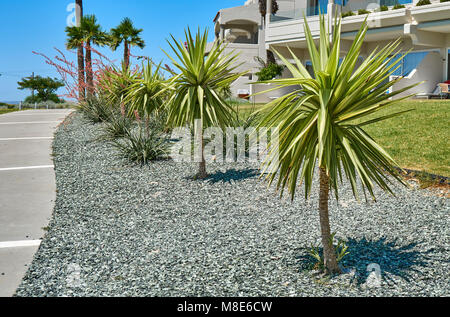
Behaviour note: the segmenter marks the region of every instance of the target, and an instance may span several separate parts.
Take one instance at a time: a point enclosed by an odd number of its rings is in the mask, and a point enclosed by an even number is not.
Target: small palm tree
[[[143,30],[135,28],[131,19],[129,18],[124,18],[120,24],[115,28],[111,29],[110,35],[111,39],[111,48],[114,52],[123,42],[124,46],[124,59],[125,67],[128,68],[130,63],[130,46],[137,46],[142,49],[145,47],[145,42],[140,36]]]
[[[129,87],[128,92],[124,101],[128,106],[129,115],[138,112],[140,116],[144,116],[148,118],[152,113],[157,112],[162,108],[164,101],[160,93],[164,88],[164,79],[161,73],[161,64],[155,67],[153,66],[151,61],[147,61],[147,65],[143,65],[142,70],[141,78],[136,79],[134,83]]]
[[[88,92],[88,98],[94,94],[94,76],[92,62],[92,45],[105,46],[108,42],[108,36],[97,22],[95,15],[88,15],[81,18],[80,26],[67,27],[66,32],[68,36],[67,47],[69,49],[73,49],[78,47],[81,45],[85,45],[86,51],[85,58],[87,90]]]
[[[170,82],[173,93],[168,103],[168,121],[172,126],[181,127],[188,124],[193,128],[195,121],[200,120],[202,129],[213,126],[224,127],[233,120],[233,109],[218,92],[226,87],[246,73],[237,73],[236,68],[240,66],[237,62],[238,55],[232,53],[224,54],[225,48],[222,42],[216,41],[208,54],[207,47],[208,30],[201,34],[200,29],[194,39],[189,29],[185,32],[186,38],[186,47],[183,42],[179,42],[172,36],[173,43],[169,43],[178,61],[166,53],[180,73],[174,76]],[[204,155],[199,165],[198,178],[202,179],[207,177]]]
[[[389,176],[404,184],[395,167],[397,165],[388,153],[371,137],[363,130],[367,125],[390,118],[401,113],[384,116],[375,116],[378,111],[393,105],[403,98],[395,100],[390,99],[414,86],[407,87],[392,93],[386,92],[402,78],[386,82],[391,74],[396,70],[401,59],[394,57],[398,54],[399,40],[371,53],[358,68],[356,65],[367,30],[367,23],[363,24],[345,58],[340,60],[340,44],[341,20],[337,21],[334,27],[332,44],[324,16],[320,16],[320,45],[316,46],[305,18],[305,33],[314,73],[312,78],[300,60],[291,52],[296,65],[291,64],[281,55],[276,53],[292,73],[293,78],[272,80],[265,82],[276,84],[280,88],[295,85],[301,86],[300,90],[284,96],[268,104],[265,108],[268,112],[260,126],[279,127],[280,134],[278,155],[273,150],[265,163],[270,165],[275,162],[276,167],[268,177],[270,184],[279,176],[277,186],[282,192],[287,186],[293,200],[298,184],[304,184],[306,198],[310,196],[314,173],[318,166],[320,177],[320,194],[319,209],[325,267],[328,273],[336,273],[340,272],[332,242],[328,209],[329,191],[333,190],[337,199],[340,182],[344,176],[349,179],[354,195],[358,198],[357,180],[375,199],[373,188],[376,184],[382,189],[391,193]]]

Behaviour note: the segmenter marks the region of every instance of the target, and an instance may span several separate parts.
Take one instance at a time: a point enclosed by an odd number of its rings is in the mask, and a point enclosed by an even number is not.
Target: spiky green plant
[[[131,86],[139,80],[142,76],[142,72],[139,70],[132,70],[126,67],[123,63],[121,68],[113,65],[105,68],[100,72],[98,80],[97,91],[98,95],[108,102],[107,103],[113,107],[115,105],[119,105],[123,103],[128,93]]]
[[[161,73],[161,64],[154,67],[149,60],[147,64],[142,66],[142,71],[141,78],[138,79],[129,87],[127,97],[125,98],[125,102],[128,106],[129,114],[133,114],[137,111],[141,117],[149,117],[152,113],[157,112],[161,109],[164,103],[164,99],[160,93],[164,88],[164,79]]]
[[[87,120],[93,123],[108,122],[113,114],[113,110],[108,104],[108,103],[101,99],[93,97],[82,102],[77,106],[77,110],[84,115]]]
[[[170,86],[173,93],[168,103],[168,122],[175,127],[189,126],[193,127],[196,120],[200,120],[202,130],[208,127],[215,126],[224,127],[233,120],[233,109],[221,95],[220,90],[229,85],[247,72],[241,74],[236,70],[240,66],[237,62],[238,55],[233,52],[225,53],[225,47],[222,42],[216,41],[208,53],[207,48],[208,30],[201,34],[200,29],[194,38],[189,29],[185,32],[187,45],[178,41],[172,36],[172,42],[168,41],[176,57],[172,57],[166,53],[179,73],[172,78]],[[199,166],[199,178],[207,177],[205,160],[203,156]]]
[[[167,157],[169,146],[168,141],[164,134],[157,130],[152,128],[147,123],[139,122],[136,128],[126,129],[125,135],[120,139],[116,139],[111,142],[111,144],[117,151],[119,156],[130,161],[144,165],[152,161]]]
[[[358,68],[357,62],[368,27],[366,21],[361,27],[346,56],[340,62],[341,19],[336,19],[331,41],[330,33],[324,16],[320,16],[320,42],[317,48],[306,19],[304,25],[307,43],[314,73],[313,78],[299,59],[291,52],[295,65],[290,63],[285,57],[277,53],[286,66],[291,72],[294,78],[276,79],[265,82],[278,85],[276,89],[296,85],[302,88],[298,90],[281,97],[268,104],[262,112],[268,111],[260,125],[266,127],[279,127],[279,137],[278,152],[272,151],[266,163],[266,168],[276,166],[267,177],[271,184],[278,177],[277,187],[283,192],[287,186],[293,200],[298,185],[304,184],[306,198],[310,196],[314,174],[318,166],[320,173],[320,192],[319,211],[324,253],[324,264],[328,273],[340,273],[335,252],[330,246],[330,229],[328,207],[329,193],[332,188],[338,200],[339,186],[345,176],[349,180],[354,194],[358,198],[358,179],[366,195],[366,189],[375,200],[374,188],[376,184],[382,189],[391,193],[389,176],[398,181],[404,183],[395,167],[397,165],[392,158],[364,129],[367,125],[390,118],[401,113],[384,116],[375,116],[378,111],[391,106],[406,98],[390,99],[406,91],[414,86],[410,86],[391,93],[386,92],[402,78],[390,81],[389,76],[400,67],[399,63],[404,56],[397,57],[400,41],[396,41],[383,48],[374,50]]]
[[[125,137],[128,133],[128,131],[132,129],[134,124],[133,120],[121,113],[117,113],[117,111],[113,111],[110,117],[105,123],[105,125],[102,130],[102,134],[99,139],[101,140],[112,141],[121,138]]]

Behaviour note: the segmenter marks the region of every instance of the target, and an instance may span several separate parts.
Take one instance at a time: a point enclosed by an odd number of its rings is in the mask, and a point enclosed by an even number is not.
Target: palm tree
[[[81,18],[80,26],[67,27],[66,30],[68,37],[67,47],[70,49],[78,47],[81,45],[85,45],[86,51],[85,57],[86,77],[88,97],[91,97],[94,93],[94,78],[92,62],[92,45],[105,46],[108,42],[108,36],[97,22],[95,15],[88,15]]]
[[[110,35],[112,43],[111,48],[114,52],[123,42],[124,46],[124,63],[126,68],[128,68],[130,63],[130,46],[137,46],[142,49],[145,47],[145,42],[140,36],[143,30],[135,28],[131,19],[129,18],[124,18],[120,24],[115,28],[111,29]]]
[[[77,48],[78,68],[78,81],[79,95],[79,99],[82,100],[85,98],[85,81],[84,58],[84,50],[83,45],[79,45]],[[76,15],[77,27],[81,26],[81,19],[83,16],[83,0],[76,0],[76,11],[77,9]]]
[[[238,55],[232,54],[224,54],[225,47],[217,40],[207,55],[207,46],[208,30],[201,34],[200,29],[194,39],[189,29],[185,32],[186,38],[186,44],[179,42],[172,36],[173,43],[168,42],[178,60],[176,60],[166,53],[180,73],[174,76],[170,82],[173,93],[168,103],[168,122],[175,127],[182,127],[188,124],[193,127],[196,121],[200,120],[202,133],[200,137],[203,142],[203,129],[213,126],[224,127],[233,120],[233,109],[220,94],[220,90],[229,85],[247,72],[239,73],[234,72],[238,66],[236,62]],[[207,177],[205,160],[203,150],[204,145],[201,141],[202,158],[199,167],[198,178],[202,179]]]
[[[267,0],[259,0],[259,7],[260,13],[264,20],[264,22],[266,17],[267,11]],[[272,5],[271,12],[272,14],[276,14],[278,12],[279,8],[277,1],[278,0],[272,0]]]
[[[293,75],[291,79],[276,79],[265,82],[276,84],[280,88],[295,85],[301,86],[300,90],[284,96],[268,104],[264,109],[268,112],[260,126],[279,127],[279,135],[278,154],[272,151],[265,163],[267,167],[274,163],[275,168],[267,178],[271,184],[279,175],[277,186],[283,192],[287,186],[293,200],[298,183],[304,185],[306,198],[310,196],[314,173],[318,166],[320,177],[320,188],[319,211],[325,269],[331,274],[340,272],[333,244],[329,220],[328,206],[330,189],[334,191],[335,196],[339,200],[339,183],[344,175],[350,182],[354,196],[358,199],[358,179],[366,195],[366,189],[375,200],[373,189],[375,185],[388,192],[393,193],[388,184],[392,181],[390,177],[404,184],[394,166],[398,166],[391,157],[364,129],[367,125],[390,118],[401,113],[383,116],[377,115],[379,110],[387,108],[408,97],[395,100],[391,98],[415,86],[409,86],[392,93],[385,93],[402,78],[385,82],[397,68],[402,57],[396,58],[400,42],[397,41],[372,52],[358,68],[356,65],[368,27],[366,21],[362,26],[345,58],[340,60],[340,43],[341,21],[336,19],[331,43],[325,17],[320,15],[320,43],[317,49],[305,18],[305,33],[314,73],[314,79],[308,72],[300,60],[291,52],[295,65],[277,53]]]

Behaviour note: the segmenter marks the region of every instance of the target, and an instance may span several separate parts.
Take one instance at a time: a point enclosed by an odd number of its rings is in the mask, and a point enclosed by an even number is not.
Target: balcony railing
[[[328,5],[328,0],[286,0],[281,3],[279,11],[275,14],[271,16],[270,22],[278,22],[301,19],[305,16],[308,17],[319,15],[319,13],[327,13]],[[397,4],[402,4],[404,5],[412,3],[412,0],[335,0],[334,3],[341,6],[343,12],[363,10],[374,11],[378,9],[382,6],[393,6]]]
[[[271,17],[271,22],[278,22],[283,21],[300,19],[304,16],[314,16],[320,13],[327,13],[328,0],[285,0],[279,4],[280,6],[279,11]]]

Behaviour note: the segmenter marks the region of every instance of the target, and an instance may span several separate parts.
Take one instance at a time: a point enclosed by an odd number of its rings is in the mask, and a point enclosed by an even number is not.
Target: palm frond
[[[368,27],[366,21],[361,27],[345,57],[340,61],[340,42],[341,20],[337,18],[331,35],[324,16],[320,15],[320,39],[317,47],[305,17],[305,34],[314,74],[313,78],[308,72],[301,61],[291,52],[294,64],[290,63],[284,56],[276,52],[281,60],[291,72],[294,77],[265,81],[276,85],[274,90],[289,86],[301,86],[298,90],[270,102],[260,113],[267,113],[259,126],[264,127],[279,127],[279,137],[278,152],[270,153],[264,165],[265,171],[275,163],[275,171],[267,176],[270,183],[278,179],[277,186],[281,193],[287,188],[293,200],[298,184],[304,184],[306,197],[310,196],[315,171],[318,166],[326,171],[331,188],[339,199],[339,186],[344,174],[350,182],[355,197],[359,199],[358,182],[375,200],[374,187],[377,186],[386,191],[392,193],[390,186],[391,178],[403,183],[395,166],[398,166],[390,155],[371,137],[364,130],[365,126],[400,115],[405,112],[382,116],[376,116],[380,110],[393,105],[404,99],[391,99],[409,90],[417,84],[390,93],[386,92],[401,79],[391,81],[387,80],[397,68],[404,55],[398,58],[400,41],[396,41],[371,53],[359,67],[357,63]]]

